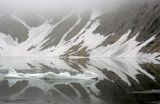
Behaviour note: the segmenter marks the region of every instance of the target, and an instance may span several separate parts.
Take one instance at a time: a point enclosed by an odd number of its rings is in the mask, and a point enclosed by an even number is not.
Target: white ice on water
[[[87,80],[94,79],[98,79],[98,75],[93,72],[91,72],[87,71],[82,74],[71,75],[69,72],[59,73],[59,74],[52,72],[43,73],[29,74],[18,73],[14,70],[16,69],[10,68],[8,72],[9,73],[5,75],[4,78],[9,79],[28,79],[32,78],[43,79],[61,79],[65,80],[63,79],[68,80],[72,79],[77,80]]]

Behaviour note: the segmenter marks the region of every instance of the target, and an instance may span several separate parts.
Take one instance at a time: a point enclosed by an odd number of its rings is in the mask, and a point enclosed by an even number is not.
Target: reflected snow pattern
[[[48,58],[42,59],[44,58],[1,58],[0,61],[0,104],[140,104],[149,103],[158,104],[160,101],[160,64],[159,60],[149,59],[120,59],[98,58],[66,59]],[[83,73],[86,71],[90,71],[95,73],[99,75],[99,80],[94,79],[90,80],[73,80],[75,79],[68,80],[62,79],[58,80],[31,79],[4,79],[3,76],[7,74],[9,68],[14,68],[18,72],[27,74],[38,73],[53,72],[55,73],[68,72],[72,75]]]

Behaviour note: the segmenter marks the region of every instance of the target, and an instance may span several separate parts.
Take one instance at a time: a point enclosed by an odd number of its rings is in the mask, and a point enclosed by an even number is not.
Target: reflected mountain
[[[1,58],[0,65],[0,71],[1,75],[0,80],[0,103],[7,104],[13,103],[20,104],[29,104],[27,103],[36,104],[76,104],[74,103],[81,104],[140,104],[149,103],[158,104],[160,100],[160,64],[159,60],[149,59],[125,59],[93,58],[89,58],[69,59],[47,58],[46,59],[40,58]],[[26,73],[35,73],[56,72],[54,73],[68,72],[73,75],[86,72],[84,71],[90,71],[95,73],[99,75],[99,80],[64,80],[66,79],[60,80],[53,80],[31,79],[4,79],[3,76],[8,73],[8,68],[14,68],[17,72]]]

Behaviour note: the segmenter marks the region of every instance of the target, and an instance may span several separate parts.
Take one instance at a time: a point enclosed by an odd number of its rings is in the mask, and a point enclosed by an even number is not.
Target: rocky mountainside
[[[160,18],[160,0],[145,0],[141,1],[137,0],[138,1],[131,1],[120,4],[115,7],[117,8],[105,10],[106,8],[99,10],[91,9],[75,12],[68,12],[56,14],[44,15],[46,14],[39,15],[31,13],[26,12],[20,13],[15,12],[9,13],[2,10],[0,12],[0,56],[14,56],[43,57],[41,56],[55,57],[59,56],[64,57],[123,57],[149,57],[156,58],[160,56]]]

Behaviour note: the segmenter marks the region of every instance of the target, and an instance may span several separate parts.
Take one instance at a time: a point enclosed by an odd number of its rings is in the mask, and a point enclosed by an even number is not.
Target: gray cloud
[[[125,1],[127,0],[0,0],[0,9],[3,10],[13,11],[14,10],[22,10],[39,11],[56,10],[73,9],[77,9],[90,8],[99,6],[100,8],[101,4],[105,4],[106,7],[109,7],[111,5],[119,4],[120,2]]]
[[[21,11],[21,12],[28,11],[41,13],[48,12],[57,12],[67,10],[73,9],[71,10],[82,9],[95,8],[102,9],[100,8],[110,9],[118,7],[120,5],[125,3],[129,1],[129,2],[133,2],[133,0],[5,0],[0,0],[0,11],[8,11],[6,12]],[[135,1],[145,1],[143,0],[134,0]]]

